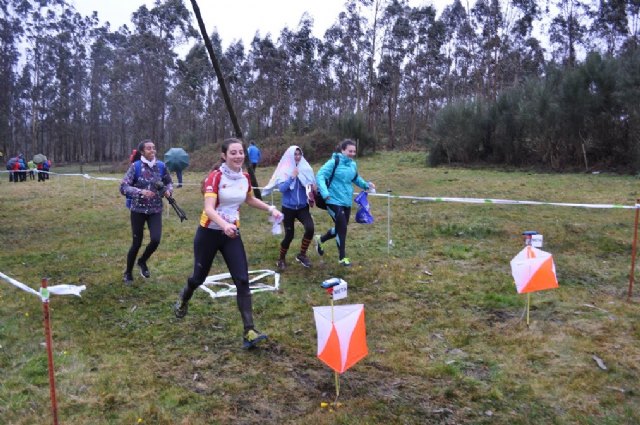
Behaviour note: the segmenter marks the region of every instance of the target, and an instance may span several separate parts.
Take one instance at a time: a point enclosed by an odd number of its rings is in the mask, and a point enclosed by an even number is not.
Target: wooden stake
[[[627,301],[631,300],[634,281],[635,268],[635,264],[637,244],[638,226],[640,211],[639,204],[640,206],[640,199],[637,199],[636,202],[635,216],[634,233],[632,247],[632,251],[631,266],[629,284],[628,294]]]
[[[50,390],[51,406],[52,410],[53,422],[54,425],[58,425],[57,406],[55,387],[54,366],[53,358],[52,339],[50,321],[49,305],[48,290],[47,291],[48,280],[44,277],[41,282],[41,294],[43,298],[44,325],[45,329],[46,346],[48,359],[48,366]]]

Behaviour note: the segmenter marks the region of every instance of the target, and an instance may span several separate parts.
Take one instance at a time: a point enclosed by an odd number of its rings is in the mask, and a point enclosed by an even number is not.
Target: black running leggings
[[[132,244],[127,255],[127,264],[126,272],[131,273],[134,266],[135,259],[143,242],[144,226],[146,222],[148,224],[150,235],[150,241],[138,261],[145,263],[156,250],[160,244],[162,232],[162,213],[150,214],[139,213],[131,211]]]
[[[224,234],[222,230],[216,230],[198,226],[194,240],[194,269],[181,293],[183,301],[189,301],[196,289],[204,282],[208,275],[217,252],[220,251],[227,266],[237,290],[237,303],[243,322],[245,331],[254,327],[252,315],[252,303],[249,283],[247,258],[241,237],[230,238]]]
[[[281,243],[281,247],[287,251],[294,237],[294,225],[296,219],[302,223],[304,227],[304,233],[303,238],[310,240],[313,238],[314,232],[314,223],[309,211],[309,207],[308,205],[303,208],[296,210],[287,208],[283,206],[282,208],[282,212],[284,216],[283,221],[285,235]]]
[[[330,239],[336,238],[336,242],[339,252],[339,259],[341,260],[346,257],[346,243],[347,229],[350,217],[351,207],[347,207],[328,204],[327,207],[327,211],[334,222],[334,228],[330,229],[326,234],[321,237],[321,242],[325,242]]]

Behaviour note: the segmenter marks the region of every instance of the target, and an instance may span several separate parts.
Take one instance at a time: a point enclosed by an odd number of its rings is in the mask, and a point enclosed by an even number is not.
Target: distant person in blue
[[[254,172],[259,162],[261,158],[261,153],[260,149],[256,146],[254,142],[250,142],[250,145],[247,150],[249,159],[251,165]]]
[[[324,252],[324,243],[331,239],[335,238],[339,253],[339,264],[348,268],[352,265],[350,260],[346,255],[346,244],[347,228],[349,221],[353,199],[353,183],[364,190],[375,189],[375,185],[359,176],[355,160],[356,152],[356,145],[354,141],[347,139],[340,142],[338,153],[333,153],[332,158],[321,167],[316,176],[318,191],[327,204],[327,210],[334,223],[334,227],[330,229],[322,236],[315,235],[317,253],[322,256]]]

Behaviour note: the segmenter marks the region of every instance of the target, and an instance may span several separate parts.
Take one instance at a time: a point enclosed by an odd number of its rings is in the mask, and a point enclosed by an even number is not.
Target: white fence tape
[[[467,203],[478,204],[515,205],[540,205],[553,206],[574,207],[598,209],[636,209],[640,208],[639,204],[630,205],[608,204],[591,204],[569,203],[538,201],[513,200],[503,199],[473,198],[443,197],[424,197],[386,194],[382,193],[369,193],[369,196],[375,197],[403,199],[420,201],[441,202]],[[79,176],[88,179],[107,181],[115,181],[120,182],[122,179],[109,177],[97,177],[86,174],[60,174],[52,172],[38,171],[53,175],[64,176]],[[187,184],[183,183],[183,185],[198,185],[200,184]],[[0,170],[0,172],[12,172],[8,171]],[[262,189],[260,186],[253,189]]]
[[[42,287],[40,292],[35,290],[24,284],[0,272],[0,278],[1,278],[22,290],[37,296],[44,302],[48,300],[48,294],[61,295],[75,295],[80,297],[82,291],[86,289],[85,285],[78,286],[65,284],[47,287],[45,291]]]
[[[549,202],[499,199],[475,198],[436,197],[422,197],[398,195],[370,193],[369,196],[375,196],[387,198],[392,198],[413,200],[437,202],[450,202],[463,203],[486,204],[511,205],[541,205],[556,206],[577,207],[586,208],[609,209],[633,209],[640,208],[638,204],[629,206],[614,204],[590,204],[568,203]]]

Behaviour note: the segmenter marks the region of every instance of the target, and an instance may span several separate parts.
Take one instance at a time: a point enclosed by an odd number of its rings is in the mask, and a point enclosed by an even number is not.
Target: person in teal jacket
[[[315,235],[316,251],[321,257],[324,253],[324,243],[330,239],[335,238],[339,253],[339,263],[347,267],[351,267],[351,261],[346,255],[346,244],[347,228],[349,221],[353,199],[353,183],[364,190],[374,190],[375,186],[372,182],[368,182],[359,176],[356,163],[354,159],[356,155],[356,145],[354,141],[347,139],[340,143],[338,152],[333,154],[331,159],[326,162],[319,170],[316,177],[316,182],[320,195],[326,202],[328,212],[334,223],[334,227],[330,229],[322,236]]]

